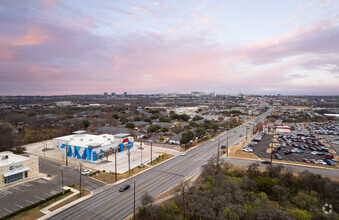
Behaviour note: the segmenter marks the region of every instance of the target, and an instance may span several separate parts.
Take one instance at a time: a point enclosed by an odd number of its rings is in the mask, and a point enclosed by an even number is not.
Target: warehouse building
[[[54,149],[63,150],[67,156],[72,158],[94,162],[100,162],[101,160],[117,151],[118,152],[122,152],[133,147],[134,138],[129,136],[129,134],[115,134],[117,135],[103,134],[99,135],[85,134],[86,131],[76,131],[71,135],[55,138],[53,140]]]
[[[14,154],[9,151],[0,152],[0,189],[13,185],[17,183],[25,182],[37,178],[39,175],[39,165],[38,158],[33,156],[27,157],[19,155]]]

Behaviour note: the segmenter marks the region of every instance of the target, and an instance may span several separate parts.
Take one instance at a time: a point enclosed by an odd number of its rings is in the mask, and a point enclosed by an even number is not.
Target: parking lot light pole
[[[65,146],[66,150],[65,148],[66,152],[66,166],[68,166],[68,142],[66,142],[66,148]]]
[[[64,166],[62,166],[60,167],[61,173],[61,188],[63,195],[64,193],[64,192],[63,185],[64,187],[63,180],[63,172]]]

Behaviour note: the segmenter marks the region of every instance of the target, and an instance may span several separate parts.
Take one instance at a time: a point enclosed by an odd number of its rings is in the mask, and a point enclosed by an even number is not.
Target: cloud
[[[143,7],[136,6],[131,9],[138,11],[142,11],[146,13],[147,13],[151,12],[147,9]]]

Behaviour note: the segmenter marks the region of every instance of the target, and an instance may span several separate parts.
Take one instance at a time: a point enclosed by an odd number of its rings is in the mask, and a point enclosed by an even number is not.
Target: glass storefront
[[[23,173],[19,173],[9,176],[5,177],[5,184],[6,184],[19,180],[23,179]]]

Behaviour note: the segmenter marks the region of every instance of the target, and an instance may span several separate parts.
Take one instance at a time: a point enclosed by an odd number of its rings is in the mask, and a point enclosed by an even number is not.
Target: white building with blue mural
[[[72,158],[94,162],[99,162],[106,157],[116,152],[122,152],[133,147],[134,138],[129,136],[129,134],[120,134],[114,135],[104,134],[98,135],[86,134],[85,131],[76,131],[71,135],[55,138],[53,140],[53,144],[55,149],[61,150],[67,152],[67,156]]]

